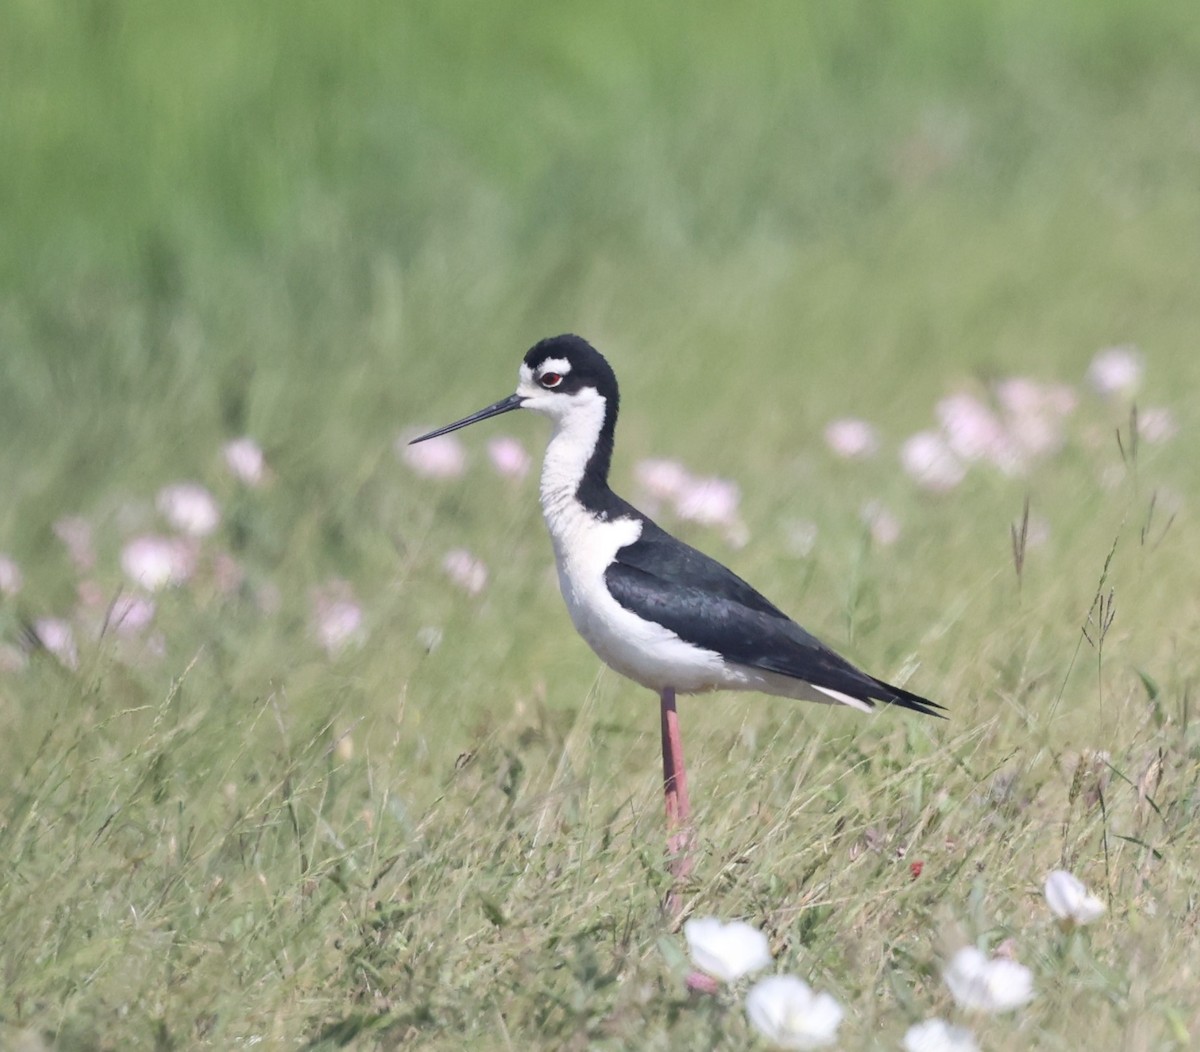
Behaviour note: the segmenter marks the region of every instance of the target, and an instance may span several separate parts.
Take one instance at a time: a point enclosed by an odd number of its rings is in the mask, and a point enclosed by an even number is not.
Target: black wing
[[[864,701],[879,700],[934,716],[942,706],[862,672],[805,630],[720,563],[671,538],[648,521],[640,540],[618,551],[615,562],[605,571],[606,585],[619,603],[639,616],[665,626],[686,641],[721,654],[734,663],[780,674],[843,693]]]
[[[659,582],[661,587],[692,588],[702,590],[706,595],[728,599],[747,609],[787,620],[787,616],[745,581],[719,562],[673,537],[650,520],[635,511],[643,526],[639,540],[618,550],[615,564],[637,570]]]

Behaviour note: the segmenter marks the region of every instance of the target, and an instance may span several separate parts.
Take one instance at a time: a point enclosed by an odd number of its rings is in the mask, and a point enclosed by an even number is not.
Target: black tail
[[[947,719],[943,714],[945,707],[918,695],[880,680],[876,680],[880,689],[879,698],[888,704],[893,705],[937,718]]]

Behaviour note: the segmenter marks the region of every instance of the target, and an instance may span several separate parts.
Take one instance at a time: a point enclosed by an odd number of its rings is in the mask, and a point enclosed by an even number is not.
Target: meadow
[[[710,995],[688,990],[688,946],[660,904],[667,890],[655,696],[604,670],[569,625],[535,495],[545,422],[519,413],[465,431],[441,468],[408,457],[403,440],[511,393],[520,356],[538,337],[575,330],[608,354],[623,387],[613,487],[735,570],[859,665],[946,705],[949,720],[852,712],[734,693],[680,699],[699,843],[684,916],[747,920],[767,934],[775,972],[796,974],[843,1006],[840,1048],[898,1049],[908,1026],[938,1015],[970,1028],[982,1049],[1187,1049],[1200,1038],[1200,956],[1196,951],[1200,734],[1189,709],[1199,673],[1200,195],[1200,26],[1189,1],[765,4],[753,9],[544,3],[58,4],[16,0],[0,13],[0,939],[0,1046],[25,1052],[205,1048],[731,1049],[756,1046],[740,982]],[[985,1016],[956,1004],[942,976],[951,954],[969,944],[1029,967],[1035,996],[1019,1009]],[[737,506],[709,516],[648,490],[647,458],[736,484]],[[1052,869],[1073,871],[1106,903],[1102,919],[1071,931],[1056,924],[1041,889]],[[833,422],[862,420],[875,448],[841,449]],[[503,436],[533,459],[527,475],[488,442]]]

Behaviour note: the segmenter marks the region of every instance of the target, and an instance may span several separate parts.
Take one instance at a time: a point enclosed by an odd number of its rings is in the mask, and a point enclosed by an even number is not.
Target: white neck
[[[555,416],[553,433],[546,449],[540,483],[540,500],[547,525],[555,542],[561,540],[573,517],[571,512],[577,508],[576,494],[588,463],[599,439],[605,418],[606,400],[592,389],[587,389],[576,397],[566,413]]]

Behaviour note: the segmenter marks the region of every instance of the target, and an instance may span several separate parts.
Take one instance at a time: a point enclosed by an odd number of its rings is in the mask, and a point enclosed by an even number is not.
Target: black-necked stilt
[[[619,402],[616,376],[604,357],[578,335],[563,335],[539,341],[524,357],[516,393],[465,418],[412,440],[414,444],[522,407],[551,417],[555,427],[546,451],[540,483],[541,505],[553,544],[561,590],[576,629],[608,666],[660,695],[664,783],[672,871],[677,883],[690,871],[689,803],[675,695],[725,689],[754,691],[871,711],[876,700],[934,716],[942,706],[864,673],[811,635],[728,568],[670,535],[611,490],[608,481]]]

